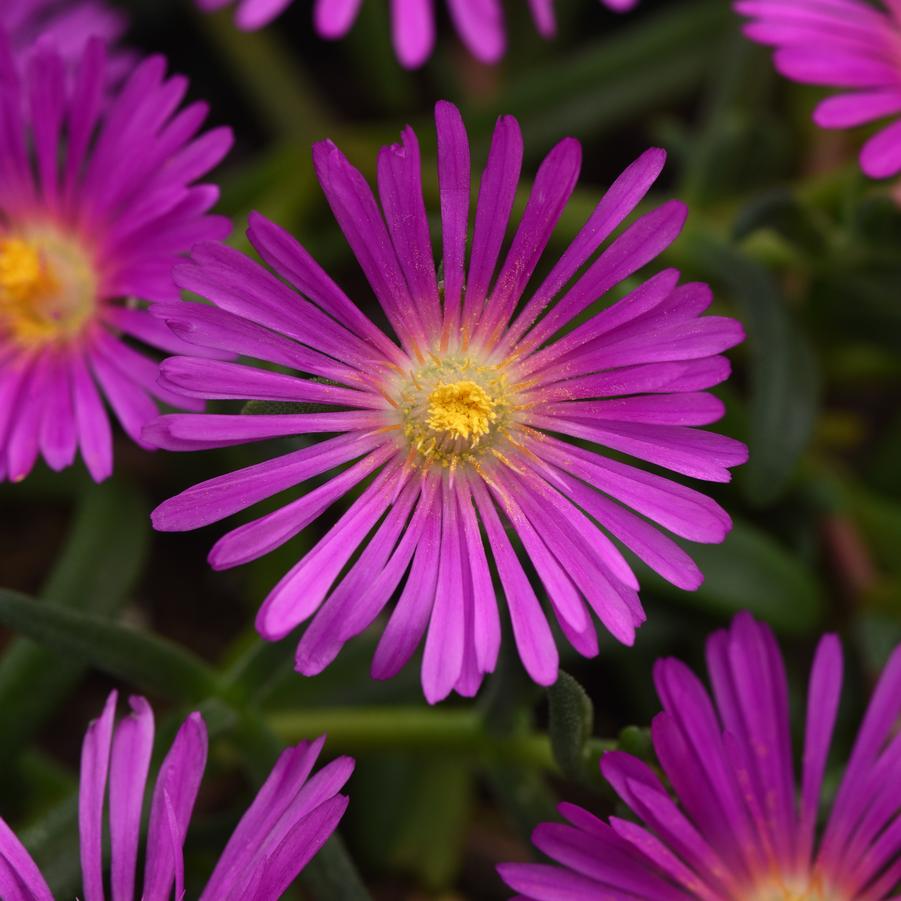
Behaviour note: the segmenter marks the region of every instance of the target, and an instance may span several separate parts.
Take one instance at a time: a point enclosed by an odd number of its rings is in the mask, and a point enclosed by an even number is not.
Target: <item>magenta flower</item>
[[[453,690],[471,696],[496,663],[501,630],[489,555],[498,571],[524,668],[542,685],[557,679],[558,654],[548,620],[503,523],[512,525],[548,595],[550,608],[571,644],[588,657],[599,652],[592,611],[616,638],[630,645],[643,618],[636,577],[610,535],[676,585],[694,590],[703,577],[683,549],[646,520],[692,541],[721,542],[731,525],[728,515],[702,493],[600,454],[604,447],[697,478],[723,483],[746,457],[744,444],[694,427],[718,420],[724,405],[704,390],[727,379],[730,364],[720,353],[743,339],[741,326],[731,318],[701,316],[712,300],[706,284],[678,285],[678,272],[665,269],[599,312],[598,300],[657,256],[682,230],[686,208],[673,200],[639,217],[601,253],[596,252],[638,205],[664,166],[664,151],[648,150],[615,181],[568,249],[536,286],[531,278],[579,177],[581,145],[567,137],[543,162],[511,246],[498,267],[519,178],[524,144],[515,118],[500,118],[480,185],[468,260],[471,173],[467,135],[457,108],[439,102],[436,112],[444,277],[436,272],[423,196],[418,141],[410,128],[378,157],[380,207],[365,180],[330,141],[314,146],[314,165],[325,195],[398,340],[393,340],[370,321],[293,238],[258,214],[251,217],[249,239],[275,275],[233,249],[204,243],[175,272],[177,283],[214,303],[161,305],[155,310],[184,341],[273,363],[311,378],[230,362],[174,357],[162,363],[161,387],[199,397],[293,401],[320,406],[321,411],[266,415],[168,415],[148,427],[144,438],[170,450],[198,450],[287,435],[335,435],[282,457],[204,482],[163,503],[152,515],[156,529],[178,531],[205,526],[302,482],[328,474],[324,482],[282,508],[225,534],[209,555],[214,569],[225,569],[260,557],[296,535],[356,486],[366,486],[337,523],[269,594],[256,621],[265,639],[280,639],[315,614],[297,651],[296,668],[307,675],[322,671],[346,641],[372,623],[404,583],[372,664],[376,679],[396,674],[426,634],[422,674],[425,696],[434,703]]]
[[[285,750],[230,838],[199,901],[277,901],[331,835],[347,808],[348,797],[339,793],[353,771],[354,760],[341,756],[309,777],[326,739],[322,737]],[[103,858],[105,798],[109,786],[108,829],[111,853],[109,882],[112,897],[118,901],[135,898],[141,821],[154,736],[154,714],[143,697],[130,697],[131,714],[114,726],[117,692],[111,692],[100,718],[89,725],[82,747],[79,799],[79,831],[84,901],[101,901],[105,896]],[[203,718],[196,711],[184,721],[161,765],[152,796],[146,844],[142,901],[163,901],[185,898],[182,849],[206,763],[208,738]],[[0,896],[7,901],[54,901],[50,889],[36,864],[6,822],[0,817]]]
[[[752,40],[777,47],[774,57],[776,68],[782,75],[799,82],[838,88],[842,93],[821,102],[814,113],[814,121],[823,128],[842,130],[901,114],[901,7],[896,0],[877,0],[875,5],[858,0],[735,0],[735,9],[751,19],[743,30]],[[874,178],[891,177],[901,172],[901,121],[896,120],[868,140],[861,151],[860,161],[863,172]]]
[[[105,397],[128,434],[140,444],[142,426],[159,412],[153,397],[179,407],[198,410],[197,402],[157,386],[158,362],[125,342],[128,338],[169,351],[187,348],[143,308],[145,300],[179,300],[171,275],[172,264],[197,240],[221,238],[230,230],[226,220],[206,213],[217,199],[217,188],[193,183],[219,162],[232,142],[229,130],[220,128],[197,137],[207,107],[200,102],[176,111],[188,83],[180,76],[165,78],[165,60],[156,56],[139,65],[115,95],[102,104],[106,81],[105,53],[100,40],[91,40],[67,78],[62,53],[42,43],[20,76],[0,32],[0,410],[0,478],[23,479],[40,453],[54,470],[71,465],[78,447],[93,478],[100,481],[112,472],[111,430],[101,395]]]
[[[653,675],[664,710],[652,722],[652,738],[661,767],[677,798],[673,800],[652,767],[624,752],[607,752],[601,763],[602,773],[640,822],[611,817],[607,824],[576,805],[562,804],[559,809],[567,824],[541,824],[532,838],[538,848],[558,864],[503,864],[499,869],[504,880],[524,898],[550,901],[607,898],[661,901],[696,899],[703,901],[883,901],[896,896],[901,886],[901,739],[897,729],[901,705],[901,645],[895,650],[875,690],[822,830],[817,829],[824,774],[841,691],[843,654],[836,636],[827,634],[820,642],[811,672],[799,794],[795,778],[789,716],[789,690],[783,660],[771,629],[745,613],[708,639],[707,658],[714,700],[687,666],[675,659],[658,660]]]
[[[3,0],[0,4],[0,30],[7,33],[14,56],[25,61],[39,44],[51,46],[59,52],[67,64],[77,64],[89,39],[93,37],[102,39],[109,44],[114,44],[125,31],[126,23],[125,17],[102,0]]]
[[[496,63],[505,53],[505,33],[502,0],[446,0],[449,15],[463,43],[476,58],[487,63]],[[431,54],[435,40],[434,0],[391,0],[390,6],[393,42],[398,59],[406,68],[420,67]],[[196,0],[204,11],[212,11],[237,3],[236,22],[244,30],[253,30],[268,24],[292,4],[293,0]],[[324,38],[335,39],[345,36],[357,18],[363,0],[315,0],[314,21],[317,33]],[[540,33],[548,37],[554,33],[553,0],[529,0],[530,8]],[[600,0],[611,9],[625,11],[634,7],[638,0]]]

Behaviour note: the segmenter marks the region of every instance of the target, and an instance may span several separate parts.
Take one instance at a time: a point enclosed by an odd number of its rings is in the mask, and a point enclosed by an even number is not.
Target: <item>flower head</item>
[[[751,19],[743,30],[750,39],[776,47],[774,59],[777,70],[784,76],[799,82],[838,88],[842,93],[821,102],[814,113],[815,123],[826,129],[843,129],[897,116],[901,111],[901,7],[896,0],[876,0],[876,5],[859,0],[734,0],[735,10]],[[862,171],[874,178],[884,178],[901,173],[901,121],[894,121],[866,142],[860,156]]]
[[[125,341],[130,338],[163,350],[188,349],[144,309],[146,300],[178,300],[179,295],[170,268],[197,240],[221,238],[229,231],[227,220],[207,214],[217,197],[216,187],[193,183],[219,162],[232,141],[227,128],[196,137],[207,109],[201,102],[176,110],[186,88],[185,78],[165,76],[165,61],[157,56],[139,64],[115,95],[101,103],[107,84],[104,45],[90,40],[68,74],[61,52],[42,42],[20,74],[0,33],[0,234],[0,478],[23,479],[40,453],[54,470],[71,465],[78,447],[94,479],[106,478],[112,469],[111,432],[101,395],[105,397],[128,434],[141,444],[141,427],[158,412],[153,397],[182,408],[197,409],[197,402],[164,390],[156,384],[158,364]]]
[[[293,537],[356,486],[366,486],[335,525],[271,592],[258,615],[257,628],[267,639],[279,639],[316,614],[298,647],[296,667],[306,675],[322,671],[349,638],[369,626],[401,590],[372,665],[377,679],[395,674],[426,635],[422,675],[425,697],[434,702],[453,690],[472,695],[496,663],[501,631],[490,558],[502,585],[522,662],[536,682],[553,683],[559,659],[548,619],[504,524],[512,526],[548,596],[549,606],[568,640],[585,656],[599,651],[592,611],[616,638],[630,644],[643,617],[635,575],[611,535],[677,586],[694,589],[703,578],[685,551],[646,520],[693,541],[720,542],[730,527],[729,516],[704,494],[599,453],[605,447],[702,480],[726,481],[747,452],[738,441],[694,428],[720,418],[723,404],[705,390],[727,378],[730,366],[721,352],[743,340],[742,328],[730,318],[701,316],[712,299],[705,284],[678,285],[678,272],[663,270],[602,310],[598,299],[658,255],[679,234],[686,208],[673,201],[639,217],[598,256],[599,247],[635,209],[663,167],[664,152],[650,149],[617,179],[561,258],[536,285],[532,277],[579,177],[580,145],[564,139],[541,164],[520,224],[503,259],[501,254],[518,183],[523,147],[516,119],[500,118],[479,189],[470,244],[470,145],[458,110],[441,102],[436,111],[444,279],[436,273],[422,189],[418,141],[410,128],[378,157],[379,206],[365,179],[330,141],[314,147],[314,164],[321,186],[397,338],[378,329],[293,238],[258,214],[251,217],[249,239],[275,274],[220,244],[201,244],[175,274],[180,285],[214,304],[160,305],[155,311],[183,341],[274,363],[304,377],[235,363],[175,357],[162,363],[162,387],[200,397],[289,401],[317,405],[318,411],[265,415],[169,415],[148,427],[144,437],[170,450],[197,450],[284,435],[333,435],[280,458],[205,482],[164,503],[152,515],[157,529],[178,531],[209,524],[309,479],[331,475],[300,498],[223,536],[209,556],[216,569],[258,558]]]
[[[640,822],[611,817],[608,823],[571,804],[559,806],[567,824],[542,824],[534,834],[535,845],[558,864],[505,864],[499,869],[506,882],[526,899],[640,898],[645,901],[695,898],[708,901],[879,901],[896,897],[901,883],[901,739],[897,730],[901,708],[901,646],[895,650],[872,697],[824,826],[816,835],[825,769],[841,693],[842,653],[836,636],[824,636],[816,652],[809,684],[800,787],[795,780],[789,713],[789,690],[783,660],[771,629],[740,613],[729,629],[713,633],[706,646],[713,698],[687,666],[675,659],[658,660],[653,675],[664,710],[652,722],[652,738],[660,764],[675,794],[675,801],[652,768],[624,752],[608,752],[600,763],[603,774]]]
[[[125,17],[102,0],[4,0],[0,5],[0,31],[6,32],[15,57],[24,61],[41,45],[49,45],[59,52],[67,64],[77,64],[89,39],[98,37],[111,45],[120,38],[126,27]]]
[[[449,15],[462,41],[475,57],[486,63],[495,63],[504,55],[506,43],[502,0],[446,0]],[[406,67],[415,68],[423,64],[431,54],[435,39],[435,26],[433,0],[391,0],[392,37],[398,59]],[[257,29],[271,22],[291,4],[294,0],[197,0],[199,6],[208,12],[237,3],[236,21],[239,27],[248,30]],[[357,19],[362,0],[315,0],[314,17],[316,32],[324,38],[335,39],[345,36]],[[553,0],[528,0],[539,33],[549,37],[555,31]],[[625,11],[634,7],[638,0],[600,0],[611,9]]]
[[[108,824],[111,853],[109,879],[112,898],[125,900],[137,897],[153,901],[186,896],[182,850],[206,763],[208,738],[202,715],[193,712],[181,726],[159,770],[151,798],[142,890],[136,895],[140,832],[154,737],[154,716],[149,704],[143,697],[130,697],[131,714],[116,724],[117,692],[111,692],[101,716],[89,725],[82,747],[78,817],[84,901],[97,901],[105,897],[103,855],[105,820]],[[323,737],[285,750],[232,835],[200,897],[200,901],[277,901],[330,836],[346,810],[349,798],[339,793],[354,769],[353,759],[341,756],[310,776],[325,741]],[[53,897],[41,872],[9,826],[0,817],[0,896],[9,901],[52,901]]]

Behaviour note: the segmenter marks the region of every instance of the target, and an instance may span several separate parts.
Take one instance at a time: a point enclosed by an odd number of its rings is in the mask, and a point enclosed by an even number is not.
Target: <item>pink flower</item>
[[[448,11],[461,40],[476,58],[487,63],[495,63],[504,55],[506,44],[502,0],[446,0]],[[435,40],[434,0],[390,0],[393,41],[398,58],[403,65],[411,69],[421,66],[431,54]],[[252,30],[268,24],[289,6],[294,0],[197,0],[198,5],[207,12],[237,3],[236,22],[241,29]],[[359,12],[362,0],[316,0],[314,11],[315,29],[322,37],[333,39],[343,37],[352,26]],[[553,35],[554,27],[553,0],[529,0],[530,8],[539,31],[546,36]],[[623,12],[634,7],[639,0],[600,0],[611,9]]]
[[[644,616],[635,575],[611,535],[672,582],[690,591],[703,576],[684,550],[647,520],[691,541],[720,542],[732,525],[727,513],[703,494],[610,457],[609,449],[691,477],[723,483],[748,454],[741,442],[697,428],[720,419],[724,405],[706,390],[728,378],[730,367],[722,352],[743,340],[742,326],[730,318],[702,315],[713,298],[706,284],[680,284],[678,271],[661,271],[600,311],[598,300],[661,253],[679,235],[686,207],[672,200],[636,218],[600,253],[601,246],[633,212],[664,167],[664,151],[648,150],[614,182],[568,248],[540,279],[532,278],[578,179],[582,149],[571,137],[559,142],[542,164],[509,250],[502,256],[524,151],[519,124],[509,115],[498,119],[470,230],[470,146],[456,107],[442,101],[436,111],[444,279],[439,283],[423,196],[419,144],[411,128],[378,155],[379,204],[363,177],[330,141],[314,146],[314,167],[327,199],[394,333],[392,338],[373,323],[292,237],[260,215],[252,215],[248,238],[275,275],[240,253],[217,244],[201,244],[175,274],[180,285],[212,303],[161,305],[155,311],[186,343],[279,364],[281,372],[250,365],[174,356],[162,364],[162,389],[205,398],[267,399],[315,405],[315,411],[267,415],[169,415],[148,426],[144,438],[170,450],[200,450],[285,435],[333,435],[285,456],[207,481],[162,504],[153,514],[155,528],[176,532],[207,525],[315,477],[327,477],[296,500],[223,536],[209,555],[215,569],[231,567],[258,558],[292,538],[358,485],[362,490],[336,524],[269,594],[256,621],[266,639],[281,639],[313,616],[298,648],[296,666],[304,674],[320,673],[347,640],[369,626],[401,590],[373,662],[375,678],[395,675],[425,637],[422,679],[426,699],[435,702],[454,690],[472,696],[497,659],[502,630],[489,560],[495,561],[524,667],[542,685],[557,679],[558,655],[546,614],[551,613],[572,645],[588,657],[599,653],[593,613],[617,639],[630,645]],[[543,609],[504,524],[516,532],[549,597]]]
[[[544,823],[536,829],[533,841],[555,864],[503,864],[500,875],[520,896],[537,901],[590,901],[604,897],[650,901],[784,901],[803,898],[812,901],[888,901],[901,889],[901,739],[897,730],[901,708],[901,646],[894,651],[874,693],[822,828],[818,828],[823,781],[842,685],[842,652],[836,636],[827,634],[818,645],[810,678],[800,784],[796,783],[789,715],[789,689],[782,657],[771,629],[743,612],[728,629],[711,635],[706,654],[714,698],[687,666],[675,659],[658,660],[653,675],[664,710],[652,722],[652,737],[657,756],[675,800],[652,767],[622,751],[605,754],[600,770],[636,819],[611,818],[606,823],[576,805],[562,804],[559,809],[567,823]]]
[[[901,4],[896,0],[876,0],[875,5],[861,0],[734,0],[735,10],[751,19],[744,29],[750,39],[776,47],[773,61],[782,75],[799,82],[834,87],[842,92],[821,102],[814,114],[814,121],[823,128],[840,129],[862,125],[901,114]],[[893,121],[865,143],[860,158],[862,170],[873,178],[891,177],[901,172],[901,121]]]
[[[197,240],[223,238],[230,228],[225,219],[207,214],[219,195],[215,186],[194,183],[220,161],[232,142],[228,129],[217,129],[197,137],[207,109],[202,102],[177,110],[188,83],[180,76],[166,78],[163,58],[149,58],[109,97],[104,46],[97,38],[87,43],[68,73],[62,52],[42,43],[20,73],[0,32],[0,288],[0,478],[24,479],[40,454],[54,470],[70,466],[78,449],[95,480],[106,478],[112,470],[111,430],[103,396],[129,435],[140,444],[142,426],[157,414],[156,398],[182,408],[200,409],[197,402],[157,386],[158,362],[130,344],[127,339],[168,351],[187,348],[144,309],[146,300],[178,301],[179,293],[171,277],[172,266]]]
[[[199,901],[277,901],[332,834],[346,809],[349,798],[339,793],[353,771],[353,759],[340,757],[310,776],[325,741],[323,737],[285,750],[230,838]],[[101,901],[105,897],[103,860],[104,812],[108,787],[108,828],[111,849],[109,883],[113,899],[135,899],[141,821],[154,738],[154,716],[145,698],[131,697],[131,715],[114,725],[117,692],[111,693],[100,718],[89,725],[82,748],[79,794],[79,831],[84,901]],[[208,738],[202,715],[192,712],[181,727],[159,769],[150,805],[142,890],[137,895],[144,901],[164,901],[184,898],[183,846],[206,763]],[[0,896],[7,901],[53,901],[52,893],[36,864],[6,822],[0,817]]]
[[[77,64],[89,38],[99,38],[112,45],[120,38],[126,27],[125,16],[102,0],[1,0],[0,5],[0,31],[6,31],[14,56],[23,61],[40,45],[50,46],[60,53],[67,65]],[[116,66],[121,62],[117,55]]]

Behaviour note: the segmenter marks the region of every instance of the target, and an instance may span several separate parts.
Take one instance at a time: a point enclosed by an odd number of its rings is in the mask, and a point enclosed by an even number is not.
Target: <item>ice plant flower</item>
[[[6,31],[15,57],[25,61],[40,43],[54,47],[68,64],[77,64],[89,39],[96,36],[111,45],[120,38],[126,27],[125,17],[102,0],[4,0],[0,5],[0,30]]]
[[[463,43],[476,58],[487,63],[495,63],[504,55],[506,43],[502,0],[446,0],[449,15]],[[434,0],[391,0],[392,37],[398,59],[406,68],[420,67],[431,54],[435,40]],[[291,4],[294,0],[197,0],[198,5],[208,12],[237,3],[236,22],[244,30],[254,30],[271,22]],[[337,39],[345,36],[355,22],[363,0],[316,0],[313,13],[316,32],[324,38]],[[529,0],[530,9],[540,32],[547,37],[554,33],[553,0]],[[636,6],[637,0],[601,0],[608,8],[624,11]]]
[[[171,276],[172,265],[198,240],[222,238],[230,228],[225,219],[207,214],[217,197],[217,188],[193,183],[219,162],[232,141],[227,128],[196,136],[207,109],[199,102],[177,111],[187,83],[181,76],[166,77],[164,59],[155,56],[138,65],[114,96],[101,103],[107,84],[104,46],[93,38],[70,73],[61,52],[43,43],[20,74],[0,32],[0,315],[0,478],[23,479],[40,453],[54,470],[71,465],[78,447],[91,475],[101,481],[112,469],[111,432],[103,395],[129,435],[141,444],[141,427],[158,413],[154,397],[179,407],[197,409],[197,402],[161,389],[156,383],[158,362],[131,345],[132,339],[165,351],[186,347],[146,311],[144,300],[178,300],[179,294]]]
[[[111,693],[99,718],[90,724],[82,745],[78,817],[84,901],[101,901],[105,896],[103,856],[105,820],[108,824],[110,853],[109,888],[115,900],[165,901],[185,898],[183,846],[207,760],[207,730],[200,713],[192,713],[183,723],[158,771],[150,805],[143,873],[143,890],[136,893],[141,821],[154,738],[154,716],[149,704],[143,697],[130,697],[131,714],[115,724],[117,693]],[[200,897],[200,901],[277,901],[331,835],[347,808],[348,797],[339,793],[353,771],[353,759],[341,756],[310,776],[325,741],[323,737],[285,749],[232,835]],[[53,901],[53,896],[41,872],[11,828],[0,817],[0,896],[6,901]],[[107,788],[109,793],[108,820],[105,814]]]
[[[730,365],[721,352],[743,340],[739,323],[720,316],[701,317],[712,297],[706,284],[678,285],[679,273],[665,269],[602,310],[598,300],[657,256],[680,232],[687,210],[675,200],[641,216],[598,255],[601,246],[634,210],[665,164],[663,150],[648,150],[615,181],[566,251],[535,286],[531,279],[579,177],[581,149],[571,137],[559,142],[539,168],[523,217],[501,262],[524,150],[517,120],[499,118],[479,188],[469,254],[470,150],[462,118],[455,107],[442,101],[436,108],[443,278],[436,273],[423,195],[417,137],[405,128],[401,144],[383,148],[377,165],[380,206],[364,178],[329,140],[314,146],[314,166],[323,191],[396,337],[376,327],[293,238],[258,214],[251,218],[248,238],[275,275],[235,250],[202,243],[174,273],[179,284],[214,304],[160,305],[154,310],[184,341],[277,364],[303,376],[236,363],[173,357],[161,364],[163,388],[200,397],[302,402],[319,410],[255,415],[168,415],[149,426],[144,437],[169,450],[196,450],[286,435],[336,435],[277,459],[207,481],[165,502],[152,514],[156,529],[176,531],[207,525],[315,476],[333,475],[295,501],[223,536],[210,553],[218,570],[258,558],[296,535],[352,488],[372,479],[338,522],[271,592],[258,615],[257,628],[266,639],[280,639],[315,614],[297,651],[296,668],[307,675],[322,671],[349,638],[369,626],[404,582],[373,662],[373,676],[387,679],[406,662],[427,632],[421,677],[427,700],[437,701],[453,690],[471,696],[495,665],[502,630],[488,555],[494,558],[523,665],[537,682],[548,685],[557,677],[558,655],[547,617],[503,523],[513,525],[565,636],[585,656],[599,652],[591,610],[617,639],[629,644],[643,618],[636,577],[611,535],[676,585],[693,590],[703,578],[685,551],[646,520],[693,541],[719,542],[732,525],[725,511],[701,493],[598,452],[604,447],[697,478],[721,482],[747,457],[743,443],[694,427],[718,420],[724,406],[705,390],[727,378]]]
[[[799,82],[837,88],[840,93],[821,102],[814,112],[814,120],[821,128],[841,130],[893,117],[893,121],[866,141],[860,156],[861,167],[868,176],[879,179],[901,173],[901,106],[901,5],[895,0],[876,0],[875,4],[858,0],[734,0],[735,10],[750,19],[743,29],[750,39],[775,47],[774,62],[781,75]]]
[[[133,51],[120,45],[120,41],[127,27],[127,17],[104,0],[3,0],[0,4],[0,31],[5,31],[14,57],[22,70],[32,56],[42,47],[49,46],[58,51],[70,73],[79,64],[88,41],[93,38],[103,40],[108,49],[109,57],[106,67],[108,87],[112,90],[119,85],[135,65],[137,57]]]
[[[510,863],[499,867],[504,880],[523,898],[545,901],[609,898],[654,901],[698,899],[705,901],[887,901],[901,890],[901,773],[901,646],[895,649],[874,691],[823,828],[818,829],[823,781],[842,685],[842,651],[836,635],[823,636],[816,651],[809,684],[799,787],[795,779],[789,712],[789,688],[780,649],[770,628],[744,612],[707,640],[707,663],[714,697],[686,665],[675,659],[658,660],[653,674],[663,709],[651,723],[654,748],[675,800],[650,766],[626,752],[608,752],[601,761],[602,773],[638,821],[612,817],[606,823],[578,806],[563,803],[559,809],[567,823],[544,823],[535,830],[534,843],[557,864]]]

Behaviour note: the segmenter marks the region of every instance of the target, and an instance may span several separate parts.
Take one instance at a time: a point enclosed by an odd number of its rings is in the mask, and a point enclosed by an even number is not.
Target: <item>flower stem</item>
[[[274,712],[267,715],[268,724],[282,740],[294,742],[324,733],[328,734],[328,747],[331,752],[355,752],[401,750],[439,754],[467,754],[490,761],[530,766],[547,771],[557,771],[548,736],[531,732],[502,735],[491,735],[479,713],[458,709],[437,710],[414,707],[366,707]]]

